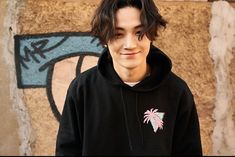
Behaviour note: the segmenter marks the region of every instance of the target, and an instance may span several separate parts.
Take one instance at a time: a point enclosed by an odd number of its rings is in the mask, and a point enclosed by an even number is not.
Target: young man
[[[72,82],[69,88],[59,127],[56,146],[56,155],[202,155],[199,122],[195,104],[193,99],[193,95],[185,82],[171,71],[171,61],[165,54],[151,44],[157,35],[157,31],[161,26],[165,27],[166,22],[158,12],[157,8],[152,0],[102,0],[98,8],[92,21],[92,34],[100,39],[101,43],[107,46],[101,56],[97,66],[86,71],[75,78]]]

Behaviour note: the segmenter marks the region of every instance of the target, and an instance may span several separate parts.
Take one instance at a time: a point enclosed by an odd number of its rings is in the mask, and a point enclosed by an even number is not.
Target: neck
[[[142,80],[147,76],[148,76],[150,72],[150,68],[149,65],[146,64],[145,66],[141,67],[134,68],[132,69],[128,69],[123,67],[117,66],[114,65],[114,68],[117,73],[124,83],[125,82],[137,82]]]

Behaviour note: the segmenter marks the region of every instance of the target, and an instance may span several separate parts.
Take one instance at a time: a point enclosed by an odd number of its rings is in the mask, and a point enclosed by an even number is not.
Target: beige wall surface
[[[175,2],[163,2],[159,4],[159,8],[161,12],[168,22],[168,27],[162,32],[160,36],[156,42],[156,45],[169,55],[172,60],[173,64],[173,70],[187,82],[194,96],[198,111],[201,129],[202,139],[204,154],[208,155],[211,151],[212,147],[211,134],[213,130],[213,123],[212,114],[214,102],[215,94],[215,88],[214,86],[215,80],[213,72],[213,63],[209,55],[208,50],[208,43],[210,39],[208,29],[211,16],[210,11],[211,7],[211,3],[188,2],[183,3]]]
[[[188,84],[194,96],[198,111],[201,129],[203,149],[204,155],[212,155],[212,141],[211,136],[213,132],[214,126],[213,112],[216,94],[216,80],[214,72],[214,64],[208,52],[208,45],[210,41],[209,27],[211,18],[211,10],[212,2],[193,2],[191,1],[183,2],[155,0],[160,12],[168,22],[167,28],[161,31],[158,39],[153,43],[164,51],[172,59],[173,67],[173,71],[183,78]],[[32,0],[26,0],[25,6],[18,15],[18,34],[33,34],[57,32],[86,32],[90,30],[90,20],[97,5],[100,0],[42,0],[38,1]],[[56,135],[58,128],[58,123],[51,110],[47,96],[47,92],[45,88],[29,88],[23,90],[23,100],[28,110],[33,131],[34,139],[31,144],[32,151],[32,155],[54,155]],[[68,83],[73,77],[76,64],[77,58],[61,61],[55,66],[53,80],[53,89],[58,97],[54,100],[63,101],[61,94],[55,92],[62,90],[64,95]],[[230,75],[233,88],[235,91],[235,62],[233,57],[230,67],[231,73]],[[84,70],[96,64],[97,58],[87,57],[84,61]],[[1,79],[7,82],[7,76],[1,76],[6,72],[4,66],[0,61]],[[60,74],[60,71],[70,68],[74,70],[70,72],[66,70],[66,74]],[[235,100],[233,97],[233,107],[235,111]],[[5,1],[0,1],[0,10],[2,5]],[[16,122],[10,124],[15,124],[12,128],[17,128]],[[7,97],[2,98],[2,92],[0,96],[2,101]],[[65,75],[70,77],[62,79]],[[8,105],[8,98],[6,100]],[[2,137],[0,135],[0,142]],[[13,122],[15,121],[13,117]]]
[[[0,134],[0,154],[1,156],[10,155],[19,155],[19,147],[20,143],[18,133],[18,125],[15,112],[13,111],[12,104],[10,98],[10,93],[9,89],[10,83],[9,78],[10,80],[9,72],[10,70],[8,65],[5,61],[4,50],[5,52],[5,47],[7,43],[5,41],[5,34],[4,34],[9,28],[4,27],[4,22],[7,15],[7,0],[1,0],[0,3],[0,127],[1,125]]]
[[[233,58],[231,62],[230,69],[230,75],[231,73],[230,78],[232,86],[233,93],[232,104],[232,108],[234,112],[233,117],[235,123],[235,48],[234,46],[232,51],[233,55]],[[235,1],[234,3],[230,3],[233,8],[235,9]],[[233,35],[235,38],[235,31]]]
[[[235,111],[235,57],[234,57],[231,63],[231,67],[230,65],[231,69],[231,77],[233,88],[233,94],[234,92],[233,100],[233,104],[232,102],[234,111]],[[234,8],[235,8],[235,2],[230,4],[232,5],[231,6]],[[235,55],[235,48],[233,48],[233,55]],[[234,121],[235,119],[235,113],[234,115]]]

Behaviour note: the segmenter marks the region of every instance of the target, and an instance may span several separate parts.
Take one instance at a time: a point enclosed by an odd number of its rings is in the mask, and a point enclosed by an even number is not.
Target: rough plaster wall
[[[30,119],[32,127],[33,135],[34,138],[31,144],[32,154],[33,155],[38,156],[50,155],[54,155],[55,141],[55,137],[57,133],[58,125],[58,123],[55,118],[51,111],[48,101],[46,93],[46,89],[33,89],[27,90],[29,89],[25,90],[24,91],[24,100],[29,111],[30,115]]]
[[[76,74],[76,70],[77,64],[79,57],[72,57],[68,59],[64,59],[64,60],[57,63],[56,63],[53,71],[52,84],[52,91],[54,100],[58,110],[61,114],[62,112],[67,92],[67,89],[70,83],[75,76]],[[84,57],[83,63],[81,67],[81,72],[82,72],[96,65],[98,60],[98,57],[92,56],[86,56],[88,57]],[[62,72],[63,70],[63,74]]]
[[[183,78],[188,84],[194,96],[198,111],[201,129],[203,151],[205,155],[210,155],[212,148],[212,143],[211,136],[214,126],[212,117],[213,105],[214,107],[215,90],[214,83],[215,81],[213,69],[213,63],[209,55],[208,50],[208,45],[210,37],[208,29],[211,16],[211,3],[188,2],[186,3],[179,2],[164,2],[158,3],[160,11],[166,18],[168,22],[168,27],[161,32],[160,36],[157,40],[156,45],[166,52],[172,60],[173,64],[173,70]]]
[[[6,3],[5,10],[0,10],[6,12],[5,17],[3,22],[4,30],[0,31],[4,34],[1,36],[3,40],[2,41],[3,46],[1,51],[3,55],[4,62],[6,63],[6,77],[9,73],[9,78],[6,78],[8,87],[0,90],[4,91],[5,98],[10,98],[10,104],[13,110],[16,115],[18,124],[17,128],[13,131],[12,129],[8,132],[3,136],[6,136],[12,133],[17,134],[14,139],[3,140],[4,144],[2,146],[6,144],[4,151],[8,150],[11,154],[2,154],[5,155],[13,155],[13,153],[16,155],[31,155],[30,140],[30,127],[27,109],[26,109],[22,100],[22,92],[17,89],[16,82],[16,75],[14,61],[14,44],[13,35],[17,33],[16,24],[17,26],[17,19],[16,17],[23,1],[18,0],[12,1],[10,0],[0,1]],[[1,131],[8,127],[7,120],[3,119],[2,120],[5,124],[0,126],[4,127]],[[8,119],[12,121],[10,113]],[[12,127],[16,127],[13,121],[12,123]],[[8,113],[7,110],[1,116]],[[11,140],[12,144],[10,144],[8,140]],[[15,144],[17,146],[14,148]],[[13,132],[16,131],[17,133]],[[3,109],[5,108],[0,108]]]
[[[97,1],[89,0],[84,1],[68,0],[42,0],[40,1],[28,0],[25,5],[25,9],[19,16],[19,34],[31,34],[44,33],[55,32],[76,31],[80,31],[82,32],[89,31],[89,25],[91,16]],[[54,155],[55,150],[55,146],[56,136],[58,128],[58,123],[53,114],[50,107],[48,100],[47,101],[46,89],[42,88],[43,89],[24,89],[24,98],[26,105],[29,110],[32,127],[34,134],[34,141],[32,144],[32,155]]]
[[[235,126],[235,47],[233,47],[232,51],[233,57],[231,61],[229,66],[230,72],[230,82],[232,87],[232,91],[233,95],[231,103],[233,111],[233,121]],[[230,3],[233,8],[235,9],[235,1],[234,3]],[[234,42],[235,44],[235,41]]]
[[[10,76],[9,70],[10,70],[5,60],[4,54],[3,52],[5,44],[7,44],[4,39],[5,34],[8,30],[3,24],[5,19],[7,15],[7,2],[6,0],[2,0],[1,2],[0,0],[0,98],[1,102],[0,107],[0,120],[1,118],[0,125],[1,126],[0,133],[0,154],[1,156],[10,155],[19,155],[19,150],[18,145],[19,147],[20,142],[18,134],[18,127],[19,127],[17,122],[16,115],[13,110],[11,103],[10,97],[9,82]]]
[[[214,61],[215,72],[216,78],[216,88],[217,90],[216,95],[215,108],[213,113],[213,117],[215,120],[215,126],[212,138],[213,140],[213,155],[235,155],[235,129],[233,115],[234,117],[234,111],[232,103],[233,95],[233,87],[231,83],[232,78],[230,75],[230,65],[233,58],[235,46],[235,9],[226,2],[224,1],[219,1],[212,4],[212,19],[210,24],[210,28],[211,40],[209,44],[209,48],[210,54]]]
[[[47,33],[51,32],[76,31],[89,31],[90,20],[94,9],[98,1],[92,0],[52,0],[48,1],[48,0],[35,1],[31,0],[27,0],[27,4],[24,11],[19,18],[20,22],[19,28],[21,34]]]
[[[215,90],[215,78],[213,68],[213,62],[209,55],[208,49],[208,45],[210,38],[208,29],[211,16],[211,3],[199,2],[160,2],[156,1],[162,14],[169,22],[167,29],[161,33],[159,39],[154,43],[166,52],[171,58],[173,62],[173,70],[187,81],[195,97],[199,115],[202,134],[203,151],[205,155],[210,155],[212,151],[212,144],[211,135],[213,131],[214,123],[212,116],[214,105],[216,91]],[[71,31],[89,31],[90,18],[99,0],[96,1],[92,0],[81,1],[73,0],[43,0],[39,1],[27,0],[24,11],[22,11],[19,17],[19,34],[28,34]],[[55,134],[58,128],[58,123],[53,116],[49,106],[49,103],[46,97],[46,93],[45,89],[24,89],[24,97],[26,105],[29,110],[30,116],[35,138],[32,149],[33,155],[54,155]]]
[[[234,114],[233,112],[233,120],[235,125],[235,47],[233,47],[233,59],[231,60],[230,67],[230,79],[232,87],[233,93],[232,104],[233,110]],[[235,9],[235,2],[230,5]]]

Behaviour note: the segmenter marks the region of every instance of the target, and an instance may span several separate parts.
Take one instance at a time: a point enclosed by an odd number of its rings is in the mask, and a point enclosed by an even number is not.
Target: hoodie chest
[[[124,143],[128,143],[128,137],[131,142],[133,149],[140,149],[140,147],[145,147],[150,150],[153,145],[155,147],[160,143],[156,141],[161,141],[161,147],[165,145],[163,149],[170,148],[170,141],[168,140],[172,135],[174,125],[174,121],[176,114],[176,110],[174,106],[178,106],[172,102],[173,98],[165,94],[165,96],[162,95],[157,91],[149,93],[140,93],[129,90],[125,90],[121,88],[108,88],[92,94],[92,99],[87,100],[85,106],[85,112],[86,130],[90,130],[89,139],[93,137],[94,141],[107,141],[111,142],[112,140],[119,141],[127,141]],[[100,137],[92,136],[97,134],[98,131]],[[168,141],[164,145],[164,141]]]
[[[94,117],[94,121],[100,120],[97,122],[108,123],[114,121],[114,123],[121,122],[124,120],[124,116],[126,116],[129,122],[134,124],[143,123],[147,115],[148,116],[157,116],[168,121],[173,122],[177,113],[179,97],[174,93],[171,94],[169,91],[163,92],[161,90],[157,90],[149,92],[137,92],[121,88],[109,87],[105,87],[101,89],[93,89],[93,91],[88,91],[87,94],[89,94],[89,99],[86,100],[84,106],[85,112],[85,117]],[[149,114],[154,113],[155,114]]]

